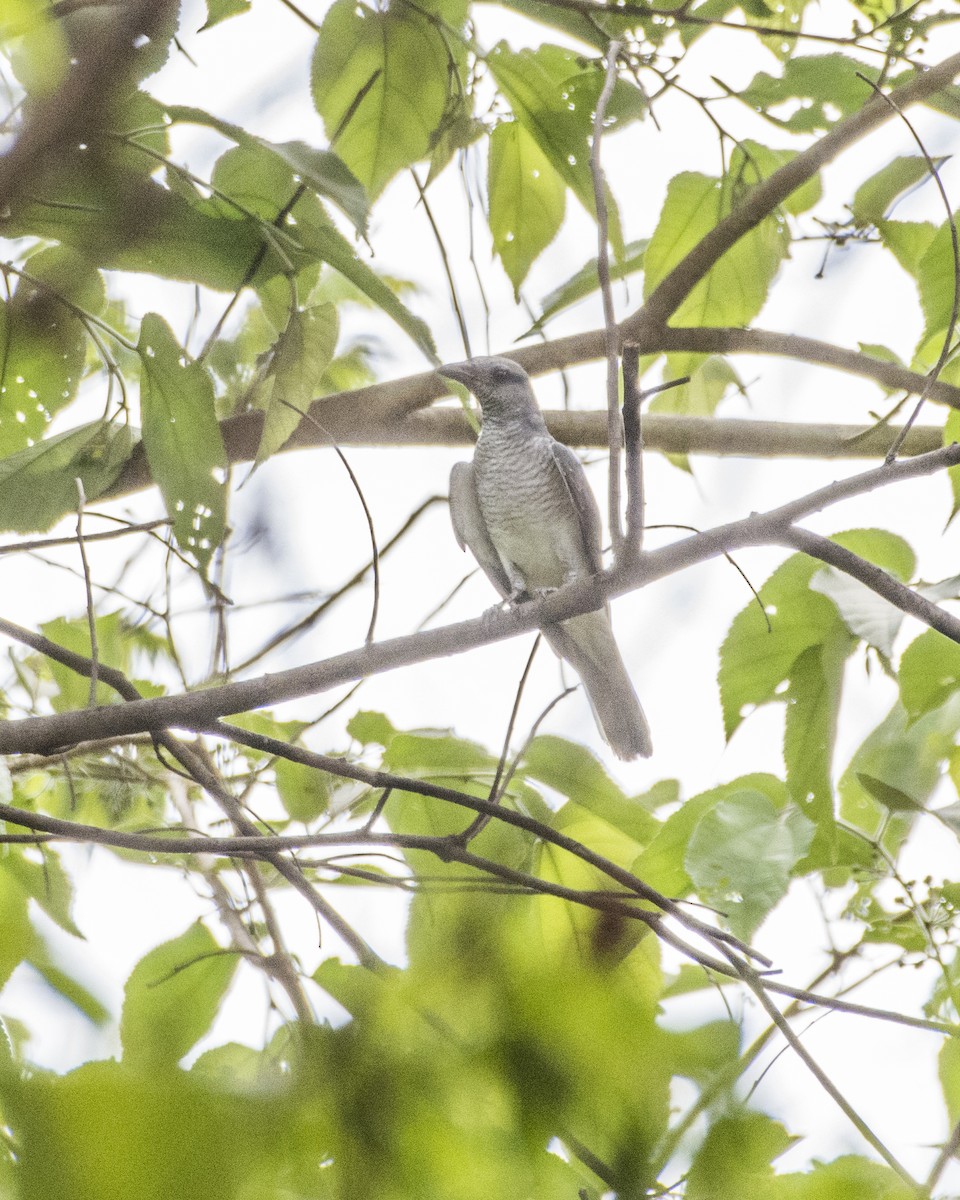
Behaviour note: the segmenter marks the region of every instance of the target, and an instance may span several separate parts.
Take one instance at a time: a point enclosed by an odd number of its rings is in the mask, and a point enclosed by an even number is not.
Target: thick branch
[[[429,444],[467,444],[475,440],[460,411],[416,412],[447,394],[446,384],[431,371],[321,398],[310,409],[330,435],[326,439],[312,422],[302,421],[285,447],[289,450],[329,444],[331,438],[341,445]],[[866,354],[807,337],[757,329],[668,327],[636,339],[640,354],[677,351],[771,355],[826,366],[875,381],[884,387],[919,395],[928,381],[926,376]],[[784,454],[842,457],[829,426],[790,426],[656,415],[645,419],[644,434],[647,447],[673,453],[736,453],[740,436],[746,438],[739,452],[749,455]],[[535,376],[603,358],[605,350],[602,328],[505,353]],[[262,433],[263,414],[251,412],[225,420],[221,426],[230,462],[250,461],[256,457]],[[606,445],[593,431],[597,412],[546,414],[553,435],[572,445]],[[107,495],[121,495],[150,486],[152,480],[142,447],[138,448]],[[930,398],[960,409],[960,388],[938,380],[927,393]],[[892,442],[881,430],[864,443],[877,447],[863,456],[884,455]],[[906,442],[906,454],[934,448],[931,431],[925,430],[917,442]],[[839,439],[867,433],[865,427],[838,426]],[[780,430],[797,428],[796,441],[785,437]],[[582,421],[592,432],[577,435]],[[765,449],[768,427],[773,449]],[[626,337],[621,326],[621,344]]]
[[[316,693],[375,674],[496,642],[601,607],[608,599],[645,586],[661,578],[736,549],[780,542],[787,526],[837,502],[897,482],[926,475],[960,464],[960,445],[955,444],[929,454],[883,466],[837,482],[765,514],[756,515],[687,537],[660,549],[644,553],[639,562],[571,584],[553,594],[500,613],[374,644],[305,666],[193,692],[101,708],[0,723],[0,754],[47,751],[95,738],[120,737],[139,732],[176,727],[197,728],[219,717]],[[47,641],[8,622],[0,622],[0,633],[5,629],[31,645]]]

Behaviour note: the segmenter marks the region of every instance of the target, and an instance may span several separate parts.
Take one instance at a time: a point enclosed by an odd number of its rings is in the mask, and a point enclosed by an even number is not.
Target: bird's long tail
[[[648,723],[617,646],[607,614],[602,610],[574,618],[546,631],[552,648],[570,664],[582,680],[601,733],[617,757],[625,760],[651,756],[652,740]]]

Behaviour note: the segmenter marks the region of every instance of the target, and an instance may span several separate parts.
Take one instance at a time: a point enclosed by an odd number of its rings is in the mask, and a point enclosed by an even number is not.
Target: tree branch
[[[46,752],[82,741],[175,727],[199,728],[219,717],[317,693],[371,675],[489,644],[602,607],[606,601],[738,548],[781,543],[785,531],[791,524],[838,502],[903,480],[921,477],[960,464],[960,443],[927,454],[878,467],[820,489],[769,512],[735,521],[642,554],[640,561],[572,583],[549,595],[492,615],[388,640],[285,671],[196,691],[88,710],[0,723],[0,753]],[[7,621],[0,621],[0,634],[4,632],[46,654],[84,673],[83,660],[44,638]],[[111,684],[107,669],[101,666],[101,678]]]

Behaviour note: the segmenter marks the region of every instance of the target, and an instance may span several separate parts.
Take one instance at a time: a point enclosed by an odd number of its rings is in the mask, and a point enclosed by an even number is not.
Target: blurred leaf
[[[555,736],[540,735],[529,745],[521,763],[524,774],[545,784],[643,845],[659,830],[660,824],[636,798],[629,797],[614,783],[599,760],[586,747]]]
[[[218,1013],[239,961],[236,951],[223,951],[205,927],[198,922],[190,926],[183,934],[150,950],[135,966],[125,985],[120,1030],[124,1062],[154,1069],[174,1067],[208,1030]]]
[[[381,713],[361,710],[354,714],[347,724],[347,732],[364,746],[374,743],[384,747],[388,746],[397,731],[386,716]]]
[[[247,151],[259,150],[272,157],[296,177],[291,182],[302,182],[321,197],[331,200],[350,218],[358,232],[363,233],[366,229],[369,212],[369,200],[363,186],[338,155],[327,149],[317,149],[301,141],[275,143],[252,134],[242,127],[199,109],[187,106],[168,106],[166,112],[174,123],[198,124],[214,129],[237,143],[237,147]],[[226,5],[238,0],[219,0]]]
[[[337,0],[327,12],[321,28],[311,74],[313,97],[332,145],[374,199],[398,171],[428,156],[432,136],[440,124],[447,104],[449,74],[455,52],[435,24],[411,7],[378,11],[351,0]]]
[[[746,1197],[758,1197],[766,1194],[766,1189],[773,1177],[772,1162],[790,1148],[794,1141],[781,1124],[762,1114],[740,1111],[720,1118],[714,1122],[694,1158],[687,1176],[685,1193],[687,1200],[742,1200]]]
[[[329,804],[331,788],[331,777],[317,769],[281,758],[277,760],[274,768],[278,793],[285,810],[292,819],[304,823],[309,823],[325,812]]]
[[[815,1161],[807,1172],[776,1176],[771,1182],[768,1194],[771,1200],[913,1200],[916,1193],[896,1172],[884,1164],[853,1155],[844,1155],[831,1162]]]
[[[488,166],[489,224],[494,246],[513,285],[515,298],[533,262],[554,239],[562,224],[565,210],[566,186],[534,139],[518,120],[500,123],[491,133]]]
[[[95,500],[110,488],[132,452],[134,438],[129,426],[103,421],[96,422],[56,435],[0,460],[0,528],[19,533],[45,532],[64,516],[77,512],[79,497],[76,480],[81,478],[87,502]]]
[[[718,405],[732,389],[742,389],[739,376],[726,360],[719,356],[687,353],[672,353],[665,356],[663,372],[664,382],[689,376],[689,382],[666,390],[652,398],[649,405],[650,412],[664,412],[688,416],[713,416]]]
[[[763,793],[744,790],[722,799],[701,818],[690,838],[685,858],[685,866],[701,898],[724,911],[731,931],[748,941],[765,918],[786,893],[793,869],[810,847],[815,827],[797,808],[789,807],[778,811]]]
[[[141,404],[144,447],[153,477],[159,484],[178,544],[195,558],[205,576],[213,553],[222,541],[225,530],[225,490],[227,458],[215,412],[213,385],[209,373],[198,363],[189,361],[164,320],[154,313],[143,318],[138,349],[141,361]]]
[[[316,1196],[317,1174],[289,1101],[284,1096],[246,1097],[233,1088],[219,1090],[193,1074],[134,1069],[132,1063],[91,1062],[63,1076],[37,1071],[21,1080],[8,1077],[2,1085],[5,1115],[18,1129],[18,1196],[25,1200],[48,1200],[59,1195],[74,1200],[219,1200],[239,1200],[240,1196],[280,1197],[289,1172]],[[314,1145],[313,1162],[322,1157],[322,1149]],[[57,1154],[49,1154],[55,1141]]]
[[[945,1039],[938,1057],[938,1073],[950,1123],[954,1125],[960,1118],[960,1039],[951,1037]]]

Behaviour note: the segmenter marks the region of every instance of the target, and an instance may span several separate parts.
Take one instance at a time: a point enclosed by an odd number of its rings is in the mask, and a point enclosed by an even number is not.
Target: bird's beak
[[[437,369],[437,374],[444,378],[457,382],[471,390],[475,375],[473,364],[469,360],[457,363],[447,364]]]

